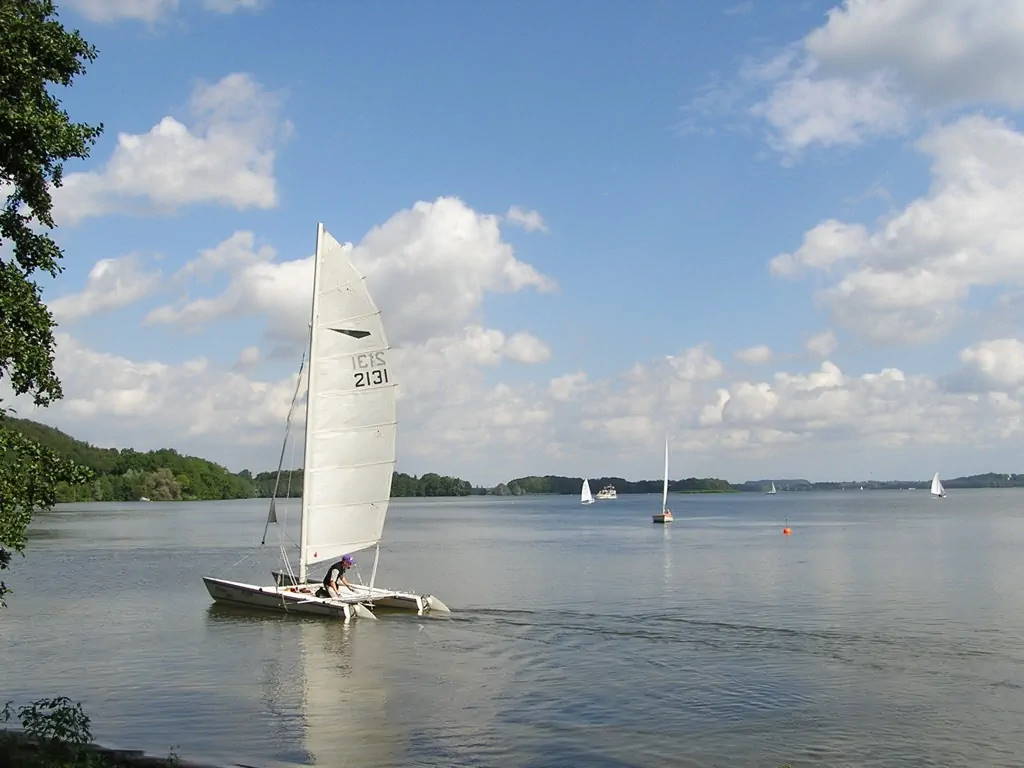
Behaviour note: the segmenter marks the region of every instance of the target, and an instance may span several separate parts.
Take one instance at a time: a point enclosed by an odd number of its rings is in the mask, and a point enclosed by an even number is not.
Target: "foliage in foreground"
[[[16,743],[12,737],[6,736],[8,743],[3,745],[11,764],[29,767],[64,768],[100,768],[111,764],[101,756],[86,749],[92,738],[89,718],[83,710],[80,703],[73,703],[66,697],[40,699],[15,710],[10,700],[2,708],[3,721],[10,722],[15,715],[25,734],[35,744]]]
[[[0,570],[7,569],[11,560],[11,551],[22,552],[26,544],[27,528],[34,510],[50,508],[57,501],[57,485],[86,482],[90,476],[88,471],[18,432],[0,427],[0,504]],[[0,606],[5,605],[4,599],[8,590],[4,582],[0,580]]]
[[[0,193],[4,197],[0,213],[0,377],[6,377],[13,394],[27,396],[39,407],[62,397],[60,383],[53,369],[54,354],[53,317],[42,300],[40,288],[32,279],[35,272],[57,276],[63,252],[47,232],[53,228],[51,189],[61,186],[64,161],[86,157],[103,127],[72,122],[51,91],[55,86],[68,87],[97,53],[78,33],[66,31],[57,20],[53,0],[1,0],[0,5]],[[77,468],[7,427],[6,406],[0,402],[0,571],[10,565],[12,551],[23,551],[26,529],[33,512],[53,505],[58,482],[83,479]],[[7,589],[0,581],[0,604]]]

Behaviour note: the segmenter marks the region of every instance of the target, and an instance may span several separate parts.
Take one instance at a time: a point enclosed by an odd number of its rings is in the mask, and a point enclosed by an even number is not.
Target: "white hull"
[[[314,595],[320,584],[316,583],[295,586],[255,585],[207,577],[202,578],[211,597],[218,602],[300,614],[337,617],[347,621],[354,617],[373,618],[370,608],[376,606],[412,610],[422,614],[430,611],[448,613],[449,609],[436,597],[370,587],[362,585],[354,585],[356,591],[334,598],[319,598]]]

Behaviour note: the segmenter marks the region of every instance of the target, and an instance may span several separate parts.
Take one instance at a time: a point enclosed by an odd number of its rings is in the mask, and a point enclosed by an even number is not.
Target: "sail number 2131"
[[[389,383],[388,373],[383,351],[353,355],[352,364],[355,370],[354,375],[355,388],[357,388]]]

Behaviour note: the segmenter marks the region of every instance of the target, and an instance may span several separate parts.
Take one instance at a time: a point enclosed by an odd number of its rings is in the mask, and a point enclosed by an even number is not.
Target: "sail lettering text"
[[[363,372],[356,372],[354,375],[356,389],[357,388],[389,383],[387,368],[377,368]]]
[[[386,363],[384,356],[384,351],[378,351],[374,352],[357,354],[352,356],[352,366],[354,370],[362,370],[385,367]]]

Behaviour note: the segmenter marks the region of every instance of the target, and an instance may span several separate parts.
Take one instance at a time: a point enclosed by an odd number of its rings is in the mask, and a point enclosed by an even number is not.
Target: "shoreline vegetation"
[[[80,484],[60,483],[57,488],[57,502],[96,501],[134,501],[144,498],[154,501],[239,499],[272,496],[278,472],[264,471],[253,475],[248,469],[235,473],[216,463],[169,449],[140,452],[130,449],[98,448],[36,421],[6,417],[2,426],[16,431],[90,471],[92,479]],[[512,496],[543,494],[578,495],[584,478],[552,475],[519,477],[489,488],[475,486],[463,479],[431,473],[418,476],[395,472],[392,487],[392,498],[483,495]],[[929,489],[930,480],[873,480],[810,482],[804,479],[768,478],[732,484],[720,478],[689,478],[669,481],[670,493],[764,493],[773,481],[779,492],[821,491],[914,490]],[[1024,487],[1024,474],[988,473],[944,480],[946,489],[1009,487]],[[662,480],[630,481],[620,477],[587,478],[592,488],[614,487],[618,494],[660,493]],[[302,469],[282,471],[277,490],[278,498],[302,496]]]

